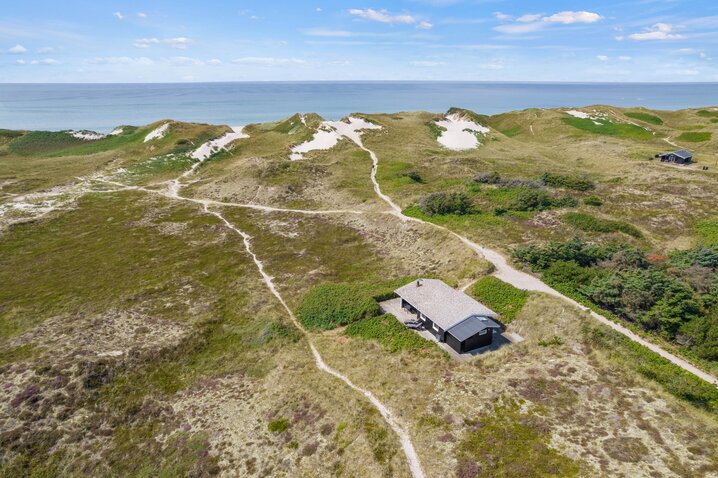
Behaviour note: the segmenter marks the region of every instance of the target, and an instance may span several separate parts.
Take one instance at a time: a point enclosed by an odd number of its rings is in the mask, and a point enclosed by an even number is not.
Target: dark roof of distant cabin
[[[498,317],[497,313],[462,292],[451,287],[440,280],[434,279],[420,279],[422,285],[418,286],[416,280],[394,291],[445,331],[471,316]]]
[[[453,336],[459,341],[463,341],[488,328],[501,329],[500,325],[494,321],[486,317],[472,316],[450,328],[447,332]]]
[[[685,149],[681,149],[676,151],[665,153],[660,156],[663,156],[674,155],[679,157],[683,159],[685,159],[693,157],[693,153]]]

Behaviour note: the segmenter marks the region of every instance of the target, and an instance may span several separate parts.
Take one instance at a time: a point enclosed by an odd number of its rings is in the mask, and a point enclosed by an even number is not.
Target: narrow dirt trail
[[[281,304],[294,324],[304,335],[309,345],[318,369],[342,381],[349,387],[365,396],[370,403],[377,409],[389,426],[399,437],[401,446],[406,456],[411,473],[414,478],[424,478],[424,473],[418,455],[415,450],[409,434],[397,421],[391,411],[370,391],[356,385],[345,375],[330,367],[323,359],[312,341],[309,333],[305,330],[276,287],[271,276],[265,270],[264,265],[252,249],[251,236],[234,225],[219,212],[210,209],[210,205],[226,206],[215,201],[186,198],[178,195],[182,185],[180,180],[187,177],[196,170],[196,167],[171,183],[169,192],[162,195],[178,200],[188,201],[194,203],[202,204],[204,212],[217,217],[224,225],[242,238],[245,249],[255,264],[266,286]],[[284,210],[279,208],[261,207],[265,210],[276,211],[301,212],[298,210]],[[138,187],[133,189],[149,192],[159,193],[160,191],[150,190]],[[316,213],[312,211],[300,211],[306,213]]]
[[[255,263],[266,286],[282,305],[294,324],[305,336],[312,352],[317,368],[341,380],[351,388],[365,396],[380,413],[386,422],[399,437],[402,448],[407,458],[412,476],[416,478],[423,478],[424,476],[418,456],[408,433],[396,420],[390,410],[371,392],[356,385],[346,376],[327,365],[314,345],[308,332],[304,329],[277,289],[271,276],[265,271],[264,266],[252,249],[251,236],[235,226],[220,213],[212,210],[205,204],[203,208],[205,212],[214,215],[219,219],[230,229],[242,237],[245,248]]]
[[[465,237],[443,226],[404,215],[400,207],[388,196],[382,193],[376,178],[376,174],[378,167],[378,158],[376,154],[365,146],[360,138],[349,138],[363,150],[369,153],[373,163],[371,178],[377,195],[389,205],[393,214],[405,221],[411,221],[421,223],[447,232],[460,240],[468,247],[494,265],[495,269],[494,275],[500,279],[518,288],[531,291],[542,292],[564,300],[581,309],[589,312],[591,316],[621,334],[658,354],[688,372],[718,387],[718,379],[696,367],[680,357],[674,355],[655,344],[644,339],[629,329],[591,310],[552,288],[534,276],[518,270],[509,264],[506,258],[499,252],[479,245]]]

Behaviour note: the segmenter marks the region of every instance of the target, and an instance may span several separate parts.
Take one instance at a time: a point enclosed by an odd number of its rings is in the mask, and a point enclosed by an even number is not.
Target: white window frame
[[[433,330],[437,331],[438,332],[440,331],[439,327],[434,323],[432,321],[432,326]]]

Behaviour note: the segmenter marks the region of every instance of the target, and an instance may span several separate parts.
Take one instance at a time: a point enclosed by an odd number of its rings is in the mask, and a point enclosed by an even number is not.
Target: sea
[[[299,113],[315,112],[327,119],[337,120],[353,112],[373,113],[423,110],[440,113],[453,106],[470,109],[481,114],[493,114],[530,108],[577,107],[599,104],[667,110],[718,105],[718,83],[582,83],[444,82],[399,82],[368,81],[364,82],[259,82],[132,84],[0,84],[0,128],[31,130],[91,130],[105,133],[120,125],[143,125],[164,119],[235,126],[277,120]]]

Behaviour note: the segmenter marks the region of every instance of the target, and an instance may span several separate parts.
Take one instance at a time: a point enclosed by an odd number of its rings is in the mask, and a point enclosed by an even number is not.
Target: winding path
[[[685,360],[644,339],[629,329],[591,310],[552,288],[534,276],[518,270],[510,265],[507,260],[501,253],[479,245],[465,237],[443,226],[412,217],[404,215],[400,207],[388,196],[382,193],[376,178],[376,174],[378,167],[378,158],[376,154],[365,146],[360,138],[347,137],[356,143],[358,147],[369,153],[373,163],[371,178],[377,195],[389,205],[393,214],[405,221],[411,221],[421,223],[445,231],[459,239],[468,247],[494,265],[495,269],[494,275],[500,279],[520,289],[545,293],[564,300],[581,309],[589,312],[591,316],[616,331],[654,352],[690,373],[718,387],[718,379],[696,367]]]

